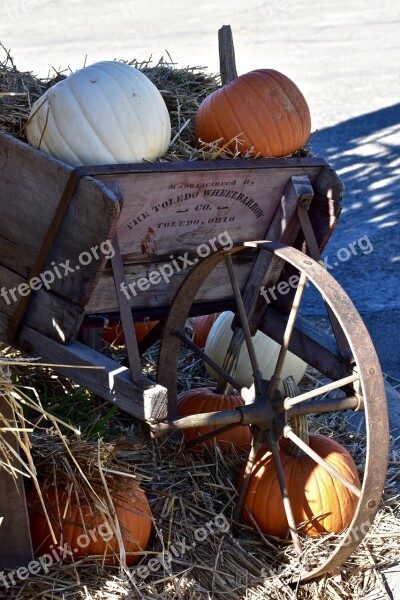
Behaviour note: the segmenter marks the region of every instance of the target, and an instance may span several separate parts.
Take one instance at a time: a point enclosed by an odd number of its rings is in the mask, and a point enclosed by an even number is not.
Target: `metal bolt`
[[[376,506],[376,502],[372,499],[367,502],[368,509],[369,508],[374,508]]]

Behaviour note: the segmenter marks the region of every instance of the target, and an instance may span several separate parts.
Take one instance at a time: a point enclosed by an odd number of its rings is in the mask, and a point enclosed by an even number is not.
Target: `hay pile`
[[[18,71],[9,52],[0,43],[0,130],[1,130],[20,139],[25,139],[24,132],[24,126],[28,118],[33,103],[44,93],[51,83],[51,80],[41,80],[37,78],[31,73]]]
[[[220,76],[207,73],[204,67],[195,67],[177,68],[172,59],[166,60],[162,57],[154,66],[151,61],[123,61],[141,70],[157,87],[165,100],[171,119],[171,143],[166,153],[160,160],[164,162],[225,159],[229,158],[244,159],[252,157],[250,152],[239,155],[240,141],[234,139],[230,142],[236,142],[235,150],[231,150],[225,147],[220,148],[217,142],[197,144],[194,129],[196,112],[204,98],[220,87]],[[9,52],[0,43],[0,130],[26,141],[24,127],[33,104],[47,89],[68,75],[69,71],[57,72],[45,79],[39,79],[29,72],[19,72]],[[292,154],[294,156],[309,154],[309,150],[304,149]]]
[[[0,585],[0,597],[15,599],[49,598],[122,600],[128,598],[171,600],[175,598],[233,600],[241,598],[301,599],[322,598],[329,600],[352,597],[364,598],[373,590],[384,590],[382,569],[397,563],[400,549],[400,483],[398,477],[400,452],[393,444],[384,500],[372,528],[357,551],[338,573],[317,582],[298,584],[291,582],[299,568],[291,544],[266,537],[246,525],[232,523],[232,513],[237,496],[237,481],[247,455],[223,455],[218,447],[201,454],[186,451],[181,441],[175,437],[149,441],[138,424],[121,420],[117,413],[103,434],[102,441],[64,429],[59,423],[30,419],[32,458],[40,482],[49,481],[56,475],[58,481],[78,481],[87,493],[89,483],[99,495],[105,494],[100,470],[105,477],[108,489],[115,490],[134,479],[146,492],[153,514],[153,531],[141,564],[145,568],[151,559],[160,557],[153,571],[104,566],[89,557],[72,564],[66,562],[52,565],[48,572],[30,576],[28,580],[20,581],[4,594]],[[362,475],[365,459],[365,442],[363,435],[350,428],[343,414],[322,415],[311,422],[310,429],[331,436],[348,448]],[[181,365],[180,388],[193,380],[200,386],[208,384],[203,365],[187,352]],[[317,563],[325,547],[310,540],[303,545],[308,559]],[[153,347],[143,358],[143,371],[149,374],[153,372],[158,347]],[[321,384],[318,373],[309,369],[301,384],[302,391]],[[94,411],[105,411],[100,402],[92,398]],[[39,369],[32,367],[34,378],[40,377]],[[170,556],[172,560],[162,565],[162,559]],[[330,538],[325,544],[334,545],[336,539]],[[34,379],[35,388],[42,385]],[[17,367],[20,374],[25,367]]]
[[[177,68],[171,60],[166,62],[163,58],[154,66],[150,61],[125,61],[142,71],[159,89],[169,110],[171,121],[171,143],[166,154],[162,157],[162,161],[202,160],[220,158],[238,158],[238,151],[232,152],[226,149],[219,149],[216,144],[206,144],[196,147],[194,131],[194,120],[198,107],[203,99],[220,86],[219,76],[206,73],[203,67]],[[29,72],[19,72],[10,54],[0,43],[0,130],[26,141],[24,127],[33,104],[48,88],[67,76],[69,72],[57,72],[45,79],[39,79]]]

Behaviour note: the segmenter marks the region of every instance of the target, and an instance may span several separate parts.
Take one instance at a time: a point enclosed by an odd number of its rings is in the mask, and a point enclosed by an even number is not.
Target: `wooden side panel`
[[[48,258],[42,269],[39,279],[31,282],[33,288],[51,296],[44,301],[46,307],[54,306],[57,323],[63,331],[67,341],[75,334],[77,323],[68,318],[74,314],[81,319],[82,307],[90,296],[112,251],[111,243],[120,211],[120,204],[111,190],[100,182],[90,177],[81,177]],[[1,284],[7,291],[22,283],[30,282],[30,273],[71,172],[72,168],[9,136],[0,133],[0,250]],[[37,308],[28,311],[36,317],[25,322],[51,336],[46,324],[42,329],[38,320],[42,315],[42,305],[36,297],[31,302]],[[68,319],[63,322],[61,313],[66,302],[58,302],[61,297],[77,305],[67,309]],[[4,295],[0,299],[0,313],[9,313],[6,299]],[[26,289],[16,291],[11,303],[16,304]],[[44,319],[47,323],[50,318],[49,313]],[[38,296],[40,292],[34,291],[33,296]],[[55,339],[61,339],[56,332]]]
[[[201,169],[194,163],[192,171],[182,170],[178,163],[176,170],[111,174],[104,172],[96,176],[114,188],[117,183],[124,202],[117,228],[119,241],[124,262],[128,289],[126,296],[134,308],[168,306],[187,272],[198,261],[219,249],[250,240],[264,239],[291,177],[307,175],[312,185],[317,178],[323,165],[319,162],[304,164],[267,160],[256,163],[244,160],[240,169],[232,168],[232,161],[221,161],[222,165]],[[106,269],[85,309],[87,313],[113,312],[118,310],[111,273]],[[224,265],[219,265],[197,295],[196,301],[205,302],[232,297],[232,292]],[[238,259],[239,268],[236,272],[242,289],[250,273],[253,261]],[[224,168],[225,162],[230,162],[229,168]],[[242,167],[249,162],[252,166],[248,168]]]
[[[326,164],[322,159],[300,158],[296,159],[265,159],[257,161],[224,161],[165,164],[100,166],[86,169],[97,179],[86,176],[80,180],[44,270],[51,281],[49,293],[56,297],[56,322],[50,332],[47,323],[42,329],[35,320],[39,295],[35,291],[26,324],[56,339],[72,340],[82,316],[77,307],[75,323],[72,308],[67,312],[72,321],[62,322],[62,312],[66,308],[57,300],[64,298],[91,313],[119,311],[110,269],[104,269],[113,250],[109,241],[117,229],[127,275],[128,299],[134,307],[168,306],[188,269],[200,259],[222,247],[253,239],[263,239],[270,225],[290,177],[306,175],[314,186]],[[2,213],[0,224],[0,264],[5,270],[3,279],[6,290],[15,286],[4,279],[11,271],[26,281],[71,171],[70,167],[4,134],[0,134],[0,206]],[[197,301],[210,301],[231,296],[230,287],[223,267],[219,267],[198,295]],[[242,288],[249,275],[252,262],[244,259],[237,274]],[[117,198],[124,199],[121,214],[119,204]]]
[[[1,210],[0,231],[0,264],[14,271],[25,278],[27,278],[71,172],[72,168],[9,136],[0,133],[0,204]],[[113,237],[120,207],[112,191],[93,178],[82,177],[72,199],[55,244],[44,269],[52,270],[55,275],[51,288],[53,292],[81,303],[85,301],[96,281],[95,277],[108,255],[107,247],[97,249],[98,259],[92,249]],[[59,266],[60,278],[51,262],[55,261],[56,265],[69,261],[71,267],[80,267],[64,275],[64,268]],[[82,262],[77,261],[82,251],[91,254],[84,256]]]
[[[45,335],[60,342],[67,343],[77,335],[85,312],[82,307],[54,294],[41,289],[32,294],[27,310],[24,322]],[[4,334],[0,339],[7,341],[7,328],[21,298],[18,292],[18,287],[25,284],[26,279],[5,268],[0,265],[0,322],[4,329]]]
[[[150,263],[146,265],[132,265],[125,268],[126,286],[126,296],[133,309],[139,309],[169,306],[177,290],[189,272],[191,267],[183,268],[178,272],[170,260],[169,262]],[[102,276],[85,309],[87,314],[107,312],[114,312],[119,311],[112,273],[107,271]],[[211,302],[232,297],[232,291],[225,265],[220,263],[211,274],[207,281],[199,290],[195,302]],[[238,267],[235,271],[241,288],[243,288],[254,263],[254,257],[233,257],[234,263]]]
[[[234,244],[250,239],[263,239],[291,176],[307,173],[313,182],[321,170],[320,165],[307,168],[274,168],[274,161],[268,161],[264,169],[246,168],[247,161],[243,161],[241,170],[217,168],[204,171],[188,171],[140,173],[126,174],[117,179],[124,202],[117,228],[121,252],[125,263],[151,261],[161,257],[169,260],[171,253],[176,257],[185,252],[196,252],[199,246],[218,243],[218,236],[226,230]],[[100,180],[115,183],[115,175],[99,175]]]

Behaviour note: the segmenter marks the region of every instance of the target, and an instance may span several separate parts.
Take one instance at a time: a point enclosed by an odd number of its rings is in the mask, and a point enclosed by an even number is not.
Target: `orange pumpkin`
[[[82,499],[78,505],[75,494],[68,495],[63,489],[49,486],[42,490],[42,494],[57,542],[55,546],[36,489],[32,487],[27,494],[27,499],[33,550],[36,555],[51,554],[54,547],[66,544],[76,559],[86,556],[98,555],[107,564],[118,564],[119,550],[118,540],[113,533],[105,515]],[[113,499],[126,553],[133,552],[138,552],[146,548],[151,530],[151,511],[144,491],[138,488],[133,491],[126,490]],[[126,554],[126,561],[128,566],[135,564],[142,556]],[[69,561],[71,555],[63,556],[59,557]]]
[[[121,321],[111,325],[103,328],[102,337],[104,341],[115,346],[121,346],[125,344],[125,338]],[[153,328],[157,325],[159,321],[143,320],[145,321],[139,321],[134,324],[137,342],[140,343]]]
[[[180,394],[178,398],[178,412],[179,416],[186,416],[217,411],[225,411],[232,410],[239,406],[244,406],[244,401],[238,394],[218,394],[207,388],[199,388],[186,391]],[[249,427],[240,425],[205,441],[207,448],[211,450],[214,438],[222,450],[233,451],[234,447],[243,450],[249,450],[251,443],[252,436]],[[218,426],[201,427],[182,430],[186,441],[194,440],[199,435],[204,435],[220,427]],[[194,450],[202,450],[202,444],[194,446]]]
[[[299,531],[310,536],[317,536],[323,533],[340,533],[349,526],[357,507],[358,499],[354,494],[307,455],[295,456],[287,451],[290,443],[287,439],[283,439],[280,446],[280,456],[296,525],[308,521]],[[285,539],[289,532],[278,481],[271,452],[264,449],[259,452],[253,468],[242,514],[249,524],[255,526],[246,508],[250,510],[259,527],[263,533]],[[309,446],[352,483],[360,489],[360,483],[356,467],[348,451],[334,440],[318,434],[309,434]]]
[[[159,322],[160,321],[155,321],[146,320],[142,321],[139,321],[134,324],[137,341],[139,344],[150,332]]]
[[[198,110],[196,118],[196,137],[204,142],[213,142],[221,138],[220,146],[227,145],[234,152],[236,144],[230,140],[237,137],[240,141],[238,149],[241,154],[250,151],[254,155],[265,157],[280,157],[287,156],[304,147],[310,135],[311,123],[310,111],[303,95],[294,82],[281,73],[270,69],[259,69],[237,77],[204,99]]]
[[[219,315],[219,313],[215,313],[211,314],[198,316],[193,319],[193,336],[192,341],[200,348],[204,348],[207,340],[208,335],[216,319]]]
[[[125,344],[125,338],[121,321],[114,324],[104,327],[102,333],[102,337],[104,341],[111,345],[120,346]]]

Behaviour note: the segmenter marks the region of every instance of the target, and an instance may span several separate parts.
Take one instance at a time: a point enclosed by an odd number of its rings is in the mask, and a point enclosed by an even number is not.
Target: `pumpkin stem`
[[[307,444],[309,443],[309,434],[307,416],[305,415],[299,415],[290,418],[290,424],[293,431],[301,440]],[[288,376],[283,382],[286,397],[290,397],[292,398],[299,395],[299,391],[292,376]],[[290,441],[286,450],[286,452],[294,456],[306,456],[305,452],[298,447],[294,442]]]
[[[227,372],[233,377],[235,376],[239,355],[243,344],[244,338],[243,328],[236,326],[233,333],[222,367]],[[214,391],[218,394],[222,394],[226,395],[230,394],[232,390],[232,386],[226,381],[224,377],[220,376],[218,380],[217,385]]]
[[[235,55],[232,32],[230,25],[224,25],[218,32],[220,65],[220,73],[222,85],[229,83],[238,77],[236,69]]]

